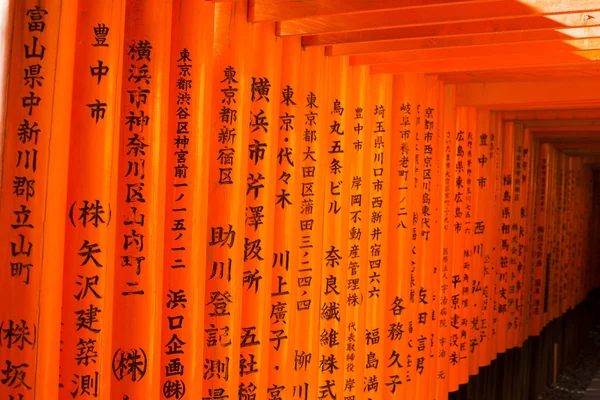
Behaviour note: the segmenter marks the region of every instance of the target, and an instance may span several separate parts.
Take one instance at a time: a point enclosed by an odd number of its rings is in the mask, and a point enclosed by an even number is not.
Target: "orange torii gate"
[[[444,399],[503,353],[518,347],[582,301],[600,282],[587,241],[599,234],[592,168],[571,150],[598,148],[598,82],[552,82],[537,91],[535,83],[517,81],[483,84],[461,75],[470,60],[464,37],[434,28],[449,17],[442,10],[468,14],[467,32],[475,36],[470,44],[503,45],[496,55],[472,54],[474,70],[511,69],[504,53],[534,50],[534,44],[511,44],[522,27],[511,19],[503,27],[504,42],[485,42],[493,20],[509,14],[531,20],[530,41],[549,41],[537,50],[551,53],[557,29],[578,29],[593,24],[571,18],[572,10],[561,1],[549,1],[543,10],[531,11],[529,0],[503,7],[498,1],[440,2],[424,22],[415,8],[408,14],[390,1],[311,1],[293,8],[289,2],[168,0],[10,0],[1,80],[6,102],[1,138],[0,253],[0,393],[11,399],[333,399]],[[413,51],[420,35],[440,34],[432,52]],[[579,65],[573,53],[548,57],[552,65]],[[460,47],[457,58],[439,67],[439,60],[454,51],[442,47]],[[533,111],[558,104],[577,110]],[[525,67],[536,61],[533,53],[513,68]],[[432,7],[433,1],[419,0],[412,7]],[[343,12],[351,16],[342,24],[335,16]],[[360,19],[360,12],[374,12],[369,19]],[[379,26],[373,22],[390,12]]]

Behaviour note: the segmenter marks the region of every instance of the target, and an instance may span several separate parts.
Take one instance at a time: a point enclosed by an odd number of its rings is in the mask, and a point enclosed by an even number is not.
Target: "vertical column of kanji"
[[[417,79],[415,75],[405,74],[398,78],[401,82],[401,91],[400,102],[397,106],[402,116],[400,124],[400,132],[401,148],[398,174],[400,178],[398,189],[400,193],[398,229],[403,230],[400,234],[400,250],[399,265],[402,275],[400,279],[401,285],[394,298],[389,304],[390,310],[398,320],[394,326],[390,326],[390,336],[401,342],[400,362],[403,368],[403,376],[397,380],[403,382],[404,396],[411,398],[416,395],[417,386],[417,380],[413,364],[416,357],[416,349],[412,341],[416,342],[415,324],[417,316],[418,308],[415,302],[416,271],[414,241],[414,230],[417,222],[414,220],[418,198],[414,187],[415,183],[416,135],[417,105]]]
[[[450,390],[457,390],[450,388],[449,363],[449,336],[452,330],[450,325],[452,292],[451,279],[453,273],[452,269],[454,232],[453,227],[454,215],[452,207],[455,187],[453,179],[455,168],[455,144],[456,114],[455,97],[456,85],[444,85],[441,94],[440,109],[439,114],[441,118],[438,124],[440,131],[439,153],[442,158],[439,175],[442,180],[440,191],[440,209],[438,213],[440,217],[440,241],[439,248],[434,251],[440,271],[438,302],[438,327],[436,361],[436,399],[446,398]]]
[[[431,149],[429,173],[430,179],[430,190],[427,199],[427,204],[429,216],[429,222],[427,226],[431,236],[427,239],[429,258],[426,265],[430,265],[432,276],[429,285],[431,291],[429,299],[431,312],[429,346],[428,352],[429,362],[429,382],[428,399],[438,399],[436,386],[439,379],[437,361],[439,346],[440,330],[439,326],[440,314],[440,305],[439,301],[442,278],[442,263],[441,256],[443,214],[443,187],[444,179],[442,174],[444,153],[443,146],[442,119],[445,100],[443,96],[445,92],[444,83],[436,77],[427,77],[427,82],[433,87],[428,92],[425,127],[427,135],[432,134],[429,142]]]
[[[393,76],[392,81],[392,102],[390,107],[392,132],[388,146],[391,170],[390,175],[389,211],[389,235],[388,244],[395,250],[388,252],[387,263],[388,263],[386,296],[385,305],[386,320],[384,326],[385,334],[385,368],[386,396],[390,399],[396,399],[403,398],[405,387],[404,383],[406,374],[404,368],[406,353],[406,336],[403,337],[407,313],[403,312],[406,306],[403,295],[408,284],[407,275],[407,269],[404,262],[404,244],[407,239],[409,222],[407,212],[408,162],[408,139],[410,132],[410,120],[406,110],[404,93],[405,89],[403,76]]]
[[[485,253],[486,249],[484,245],[487,221],[485,213],[488,208],[486,187],[487,179],[486,168],[489,161],[488,147],[487,143],[489,124],[489,111],[477,111],[475,127],[472,131],[473,136],[472,157],[472,175],[471,179],[472,187],[472,205],[471,212],[473,219],[471,226],[471,242],[465,251],[471,252],[470,274],[470,310],[468,323],[470,332],[469,341],[469,354],[468,359],[470,375],[476,375],[481,364],[480,357],[480,351],[482,346],[481,325],[484,304],[483,291],[484,283]],[[482,136],[484,140],[482,145]]]
[[[539,155],[535,159],[536,180],[535,191],[535,207],[532,217],[533,230],[532,239],[533,250],[532,261],[533,266],[532,277],[531,328],[531,334],[536,336],[540,334],[543,325],[545,266],[545,248],[546,244],[545,237],[545,224],[547,208],[547,191],[548,183],[547,179],[548,169],[548,164],[549,144],[539,144]]]
[[[531,329],[531,316],[530,311],[531,307],[532,283],[532,277],[533,265],[531,255],[532,242],[531,241],[531,231],[532,227],[530,214],[532,214],[534,197],[534,193],[532,167],[531,161],[534,147],[533,136],[529,129],[523,129],[523,155],[521,163],[521,206],[519,211],[519,237],[523,274],[521,293],[522,300],[520,314],[521,312],[521,320],[519,346],[529,337]]]
[[[424,76],[418,74],[412,77],[415,90],[412,96],[415,121],[413,127],[414,139],[412,145],[414,158],[412,179],[409,180],[409,188],[411,195],[412,206],[409,212],[412,218],[410,253],[410,279],[411,285],[409,295],[409,299],[414,309],[412,318],[409,322],[409,346],[412,351],[412,356],[407,365],[412,370],[415,383],[415,398],[422,398],[427,387],[428,383],[425,375],[423,375],[425,359],[421,357],[425,349],[425,342],[423,333],[426,329],[425,325],[427,316],[425,310],[426,299],[422,299],[424,274],[425,267],[422,262],[422,242],[420,234],[422,223],[423,169],[424,132],[425,86]]]
[[[498,128],[498,122],[501,117],[501,113],[497,112],[492,112],[490,116],[489,131],[489,166],[487,183],[490,189],[490,207],[486,214],[489,218],[488,231],[485,244],[489,244],[488,252],[490,260],[488,265],[489,271],[489,279],[485,279],[488,286],[488,292],[489,302],[487,306],[487,327],[485,331],[487,338],[487,343],[488,349],[485,356],[487,362],[491,362],[496,359],[496,332],[497,310],[496,294],[497,282],[497,272],[499,267],[501,227],[501,222],[498,217],[499,213],[498,211],[500,202],[500,184],[499,171],[501,167],[502,157],[500,143],[502,142],[501,137],[501,133]]]
[[[62,378],[61,398],[90,396],[97,397],[102,389],[108,393],[112,373],[107,367],[112,363],[111,344],[112,302],[114,281],[115,222],[113,212],[116,207],[116,191],[113,186],[117,179],[118,157],[114,157],[119,141],[120,115],[119,83],[124,2],[107,0],[93,3],[81,2],[78,9],[77,34],[78,40],[75,46],[75,70],[81,72],[74,75],[73,109],[70,129],[78,134],[70,135],[70,153],[69,183],[67,195],[68,219],[65,235],[65,258],[63,296],[61,371]]]
[[[551,238],[551,262],[550,260],[552,278],[551,295],[550,321],[554,319],[560,315],[562,278],[560,271],[561,269],[559,262],[560,252],[560,240],[562,232],[561,227],[561,214],[563,210],[563,192],[564,166],[565,158],[564,153],[558,152],[553,147],[553,152],[555,156],[553,164],[554,171],[553,182],[553,207],[553,211],[551,219],[552,233]]]
[[[297,388],[295,398],[306,400],[315,397],[320,392],[318,387],[319,371],[319,341],[321,272],[324,261],[323,256],[324,249],[323,238],[323,214],[325,198],[325,181],[328,167],[325,162],[326,122],[325,104],[327,61],[322,51],[317,48],[310,48],[302,51],[300,84],[304,89],[298,103],[301,108],[301,115],[298,126],[300,137],[298,164],[302,171],[299,181],[299,194],[300,216],[292,225],[292,229],[299,229],[300,241],[295,244],[298,254],[298,264],[294,272],[297,297],[291,307],[296,311],[296,318],[290,328],[290,337],[294,338],[293,354],[294,358],[294,387]],[[332,252],[331,256],[335,259],[340,253]],[[330,395],[326,389],[323,396]]]
[[[6,27],[11,33],[2,37],[7,62],[2,81],[6,78],[6,102],[2,112],[3,130],[0,141],[1,164],[0,221],[0,259],[4,269],[0,277],[0,299],[3,305],[0,311],[0,392],[8,399],[34,399],[37,395],[58,398],[59,382],[60,319],[64,246],[64,237],[69,147],[71,98],[77,5],[74,1],[17,1],[4,3],[1,8],[7,8],[11,19]]]
[[[564,168],[565,157],[564,153],[557,151],[554,147],[553,151],[556,155],[556,160],[554,164],[555,170],[554,183],[555,181],[554,192],[554,211],[552,220],[553,230],[553,240],[551,262],[553,275],[552,314],[551,320],[556,318],[560,315],[561,301],[562,275],[561,277],[560,254],[561,222],[561,215],[563,208],[563,190]]]
[[[291,148],[287,147],[278,152],[279,88],[279,79],[281,71],[280,45],[273,34],[274,28],[273,24],[255,24],[250,27],[249,35],[251,39],[248,54],[252,54],[247,63],[247,88],[250,100],[247,162],[248,166],[247,181],[253,183],[246,193],[246,203],[242,305],[240,369],[240,392],[269,393],[267,398],[277,398],[285,388],[276,385],[268,388],[268,356],[270,347],[279,351],[282,341],[287,340],[282,329],[270,330],[270,318],[271,298],[280,299],[290,294],[289,282],[282,276],[278,274],[272,291],[272,270],[278,266],[283,267],[290,262],[285,259],[290,255],[273,253],[274,213],[275,207],[284,210],[292,205],[291,192],[285,187],[275,193],[277,165],[290,165]]]
[[[420,253],[418,251],[417,230],[420,195],[417,185],[421,177],[418,173],[419,157],[418,151],[420,120],[419,116],[421,107],[420,86],[422,76],[414,74],[405,74],[404,78],[405,84],[405,102],[403,111],[408,113],[408,117],[403,123],[408,122],[407,129],[408,173],[406,189],[407,198],[407,212],[408,222],[407,237],[404,243],[404,268],[406,268],[406,279],[407,285],[401,299],[405,299],[407,319],[405,324],[406,330],[406,354],[405,369],[406,375],[405,379],[406,389],[405,395],[412,398],[417,396],[419,381],[415,366],[417,355],[416,343],[418,338],[419,328],[417,324],[418,320],[419,306],[417,297],[415,292],[418,284],[417,279],[417,260]]]
[[[291,367],[294,348],[293,326],[296,322],[297,312],[294,306],[298,296],[296,285],[298,274],[298,257],[300,248],[296,247],[300,238],[300,232],[297,225],[300,215],[300,154],[303,98],[304,90],[300,80],[301,47],[299,38],[285,37],[282,42],[281,86],[279,92],[271,92],[278,108],[277,120],[272,123],[272,131],[278,131],[276,155],[277,164],[276,173],[275,201],[279,202],[274,210],[274,224],[275,230],[271,293],[282,292],[272,297],[270,303],[270,333],[275,338],[282,338],[273,341],[273,345],[268,345],[269,353],[269,382],[271,398],[277,398],[277,388],[283,388],[280,393],[291,398],[306,399],[308,386],[296,386],[294,376],[288,372]],[[311,242],[303,243],[303,248],[310,248]],[[262,218],[252,221],[256,224],[261,222]],[[302,335],[301,340],[306,341],[306,335]],[[284,282],[288,284],[280,290]],[[289,202],[285,201],[287,195]]]
[[[471,351],[473,330],[471,323],[473,299],[472,289],[473,281],[472,275],[473,269],[472,265],[474,250],[474,231],[477,225],[474,219],[474,202],[473,198],[474,176],[474,169],[477,164],[477,160],[474,154],[474,148],[475,134],[477,130],[477,112],[475,108],[470,107],[466,110],[465,121],[466,132],[464,145],[465,158],[464,171],[465,177],[463,182],[464,188],[464,195],[463,199],[464,203],[464,223],[463,228],[464,232],[463,257],[462,299],[461,322],[461,337],[459,343],[461,363],[460,364],[460,384],[464,384],[468,382],[469,378],[469,368],[472,355]]]
[[[490,265],[491,271],[490,289],[491,303],[491,307],[488,314],[489,360],[491,361],[497,359],[498,347],[497,333],[498,315],[498,297],[502,234],[501,232],[502,222],[501,218],[502,192],[502,180],[501,182],[503,151],[502,153],[503,137],[502,122],[503,114],[499,112],[493,112],[491,117],[489,141],[490,151],[490,170],[489,181],[493,195],[489,212],[491,216],[489,234],[493,237],[490,238],[492,246],[489,250],[491,259]]]
[[[525,158],[525,132],[522,124],[518,123],[515,126],[515,150],[514,173],[513,177],[514,181],[514,202],[511,212],[513,220],[513,247],[512,251],[516,266],[514,291],[515,301],[515,314],[513,324],[512,347],[520,347],[522,343],[522,333],[526,319],[524,311],[526,306],[525,291],[527,275],[525,253],[527,244],[524,236],[526,227],[526,223],[524,215],[528,199],[528,195],[525,181],[526,173],[523,167],[523,161]]]
[[[497,197],[495,173],[499,155],[496,148],[497,139],[496,128],[497,112],[492,111],[486,117],[487,125],[482,126],[481,131],[487,129],[486,143],[489,148],[484,152],[488,158],[488,162],[482,172],[485,176],[485,187],[487,191],[487,200],[489,207],[485,210],[486,229],[483,240],[485,250],[483,268],[482,295],[483,299],[480,326],[480,337],[481,341],[480,356],[481,364],[488,367],[495,358],[494,339],[494,322],[496,314],[495,295],[496,269],[497,263],[495,258],[497,253],[499,230],[499,226],[494,205]]]
[[[493,301],[493,306],[490,313],[490,328],[489,332],[490,342],[490,356],[491,360],[496,360],[498,352],[498,341],[497,339],[499,316],[498,300],[500,283],[499,279],[502,250],[501,246],[502,240],[502,225],[501,212],[503,192],[502,189],[502,173],[503,151],[504,138],[502,126],[503,122],[504,114],[500,112],[493,112],[490,137],[490,159],[492,160],[490,180],[494,196],[492,206],[490,212],[492,214],[491,233],[493,236],[493,246],[491,250],[492,284],[491,293]]]
[[[551,290],[552,278],[550,264],[550,256],[552,249],[552,228],[551,223],[554,210],[553,209],[554,193],[553,195],[554,181],[554,166],[553,166],[555,154],[553,153],[554,147],[550,144],[545,143],[541,145],[541,152],[546,161],[546,180],[547,178],[545,197],[545,202],[546,212],[542,223],[544,227],[544,240],[543,269],[543,304],[540,330],[543,330],[550,319],[549,314],[551,298]]]
[[[579,266],[575,259],[571,257],[572,245],[571,238],[577,238],[582,233],[573,231],[572,216],[571,212],[574,205],[572,196],[574,191],[573,181],[575,172],[573,168],[572,156],[566,155],[564,191],[564,209],[561,221],[561,229],[562,233],[561,238],[560,265],[563,281],[561,294],[564,298],[561,310],[561,314],[565,313],[571,306],[572,295],[572,291],[570,287],[570,282],[572,274]]]
[[[348,240],[348,260],[344,265],[346,277],[342,285],[346,286],[347,294],[345,299],[346,317],[346,337],[332,344],[342,347],[345,355],[344,366],[344,398],[354,398],[362,396],[361,385],[364,381],[366,372],[373,370],[365,368],[367,356],[364,342],[371,343],[381,339],[377,331],[368,331],[366,320],[369,308],[367,304],[370,289],[369,280],[370,271],[368,267],[370,255],[369,246],[370,202],[369,193],[371,189],[370,182],[367,178],[371,171],[372,157],[371,153],[372,137],[370,127],[373,116],[370,112],[370,90],[373,84],[370,80],[369,67],[352,67],[349,92],[348,107],[351,118],[346,135],[347,144],[345,154],[349,158],[346,163],[351,181],[349,196],[349,221],[346,239]]]
[[[409,183],[413,205],[410,214],[412,218],[410,258],[411,284],[409,299],[414,308],[413,318],[409,323],[409,333],[412,337],[409,342],[413,354],[407,365],[412,369],[415,382],[415,398],[425,398],[428,384],[427,375],[423,375],[425,360],[424,354],[427,342],[427,329],[426,325],[427,317],[424,293],[424,272],[426,268],[421,261],[423,253],[421,235],[423,217],[422,214],[424,154],[425,135],[424,124],[426,93],[425,79],[423,75],[418,74],[413,77],[415,90],[413,95],[414,103],[415,122],[413,126],[414,138],[413,146],[414,156],[413,175]]]
[[[567,242],[565,237],[568,233],[568,228],[566,220],[569,204],[569,175],[570,171],[569,164],[569,156],[560,151],[561,159],[561,174],[560,191],[561,205],[560,214],[557,221],[559,232],[557,240],[558,240],[556,259],[558,273],[560,277],[560,284],[558,290],[558,300],[559,304],[557,316],[561,315],[566,311],[567,295],[565,291],[567,284],[567,274],[565,269],[564,260],[565,256],[564,254],[567,250]]]
[[[168,120],[166,175],[166,197],[164,274],[161,298],[162,305],[161,382],[160,387],[161,397],[166,399],[199,398],[201,394],[201,366],[194,360],[203,358],[203,336],[195,333],[204,326],[206,242],[207,194],[208,158],[208,141],[203,138],[208,129],[210,111],[208,80],[211,72],[214,5],[208,2],[196,2],[188,0],[175,0],[173,4],[173,23],[171,36]],[[224,264],[214,263],[211,272],[210,279],[230,281],[232,272]],[[218,341],[219,335],[213,335],[210,340]]]
[[[514,154],[514,130],[504,126],[503,133],[501,184],[499,188],[501,195],[501,248],[497,282],[498,286],[497,291],[497,323],[496,327],[497,333],[497,351],[501,353],[505,352],[508,345],[507,341],[510,317],[509,281],[511,274],[511,270],[509,261],[510,257],[511,237],[511,215],[510,211],[513,188],[512,181],[512,177]]]
[[[436,266],[432,258],[434,236],[432,232],[432,206],[431,202],[432,186],[432,166],[435,146],[433,128],[434,128],[437,105],[433,100],[437,98],[436,85],[436,77],[429,77],[420,81],[420,91],[418,113],[417,150],[418,158],[416,187],[418,191],[417,206],[415,210],[418,220],[416,228],[416,242],[419,247],[416,259],[416,272],[418,284],[415,290],[418,300],[419,311],[417,321],[419,332],[416,343],[417,355],[415,362],[416,371],[419,375],[419,382],[417,398],[428,399],[433,388],[432,383],[436,381],[432,373],[436,369],[431,367],[435,360],[430,360],[433,339],[435,335],[433,327],[435,316],[433,312],[433,279]]]
[[[126,2],[125,23],[120,125],[120,137],[116,218],[116,264],[114,291],[114,310],[113,321],[111,398],[120,399],[125,397],[144,398],[155,396],[159,389],[160,377],[160,353],[155,351],[160,342],[161,315],[158,311],[163,300],[155,293],[162,293],[162,268],[163,262],[165,161],[166,139],[168,104],[163,99],[167,98],[169,73],[169,57],[159,56],[168,52],[170,44],[170,19],[172,3],[156,0],[138,0]],[[91,307],[81,315],[87,322],[97,317],[98,311]],[[101,98],[89,105],[95,111],[102,107]],[[91,254],[96,248],[81,249]]]
[[[324,248],[324,264],[321,279],[320,323],[319,396],[324,399],[342,396],[344,388],[344,349],[339,346],[329,346],[333,337],[346,338],[345,314],[346,308],[342,306],[346,295],[346,289],[343,284],[346,274],[343,268],[349,258],[347,234],[349,215],[349,193],[350,183],[348,158],[345,154],[348,148],[345,131],[349,131],[347,105],[347,82],[349,75],[347,58],[337,57],[329,59],[328,84],[328,92],[324,103],[325,116],[329,126],[327,131],[325,164],[328,168],[325,185]]]
[[[554,249],[554,227],[556,192],[556,158],[557,156],[555,148],[550,144],[548,147],[547,165],[548,171],[547,175],[548,183],[546,202],[548,209],[544,223],[546,228],[545,243],[545,247],[546,251],[544,255],[545,279],[544,312],[542,329],[553,319],[553,312],[554,300],[553,302],[555,281],[554,270],[552,263],[552,257]]]
[[[512,136],[512,154],[510,159],[506,161],[510,166],[510,176],[509,180],[511,187],[510,203],[507,202],[507,209],[503,208],[502,212],[507,222],[509,232],[506,257],[507,257],[508,284],[506,293],[507,301],[506,350],[510,349],[515,346],[514,339],[518,321],[518,294],[516,289],[519,276],[517,255],[518,251],[518,245],[517,238],[518,232],[517,223],[518,213],[517,209],[520,202],[520,186],[516,177],[520,172],[516,160],[522,156],[522,141],[514,122],[509,121],[505,122],[504,129],[507,134]],[[509,179],[505,177],[502,179]]]
[[[491,250],[492,284],[491,292],[493,301],[493,305],[490,311],[490,358],[494,361],[497,357],[499,345],[498,344],[498,327],[500,322],[499,313],[500,282],[502,249],[502,228],[503,222],[501,218],[501,213],[503,193],[502,171],[503,161],[503,146],[504,142],[503,129],[503,113],[494,111],[492,119],[490,138],[490,158],[492,161],[490,181],[494,195],[491,209],[492,217],[492,223],[490,233],[494,235],[493,242],[493,246]]]
[[[474,136],[474,157],[476,161],[476,169],[473,177],[474,217],[475,223],[473,229],[474,239],[473,252],[472,287],[471,291],[476,299],[473,304],[470,322],[472,330],[471,344],[474,351],[472,355],[478,367],[489,365],[490,361],[489,353],[490,347],[489,328],[491,315],[490,311],[493,307],[493,274],[492,250],[495,245],[493,210],[490,206],[494,199],[494,187],[490,171],[492,167],[494,154],[490,136],[492,135],[491,111],[481,109],[478,113],[477,130]]]
[[[455,186],[452,208],[454,219],[452,228],[454,233],[452,267],[452,293],[450,319],[451,332],[449,336],[449,358],[451,382],[451,391],[457,390],[458,385],[462,383],[461,366],[463,357],[466,357],[467,333],[463,325],[465,302],[469,300],[464,294],[465,281],[469,281],[465,277],[464,265],[466,206],[466,171],[467,167],[466,146],[468,131],[468,109],[460,107],[456,110],[455,145],[454,151],[455,163],[453,182]]]
[[[370,217],[367,229],[368,239],[368,275],[366,299],[366,332],[364,353],[365,357],[365,376],[367,384],[367,397],[373,399],[386,399],[388,389],[395,384],[384,377],[384,363],[392,361],[386,357],[383,338],[384,334],[386,307],[386,283],[388,278],[389,230],[389,200],[391,167],[390,162],[390,141],[391,129],[389,122],[392,76],[379,74],[372,77],[370,95],[367,105],[371,118],[369,135],[364,138],[370,142],[367,163],[369,167],[364,178],[368,178],[370,195],[367,209]]]
[[[477,130],[477,114],[475,108],[467,108],[462,111],[462,116],[458,120],[464,130],[464,141],[457,154],[463,154],[463,177],[461,184],[462,196],[456,196],[457,205],[461,210],[463,220],[461,231],[464,236],[462,246],[458,247],[462,253],[462,280],[459,347],[460,353],[460,384],[467,383],[469,375],[469,369],[472,357],[473,344],[472,340],[473,330],[471,322],[473,299],[472,286],[475,282],[472,275],[473,269],[473,256],[475,251],[474,240],[474,232],[478,222],[474,220],[474,202],[473,197],[474,177],[476,173],[477,160],[474,154],[474,143]],[[462,168],[457,163],[457,169]]]
[[[209,146],[208,205],[208,240],[205,302],[203,374],[202,399],[236,398],[239,388],[239,379],[242,371],[257,371],[259,366],[255,363],[242,364],[240,357],[243,265],[244,257],[245,197],[260,190],[265,183],[264,176],[254,176],[248,179],[247,160],[250,86],[246,71],[246,41],[248,37],[248,25],[246,21],[246,2],[241,1],[215,3],[212,83],[211,94],[211,113]],[[222,267],[226,279],[218,278]],[[217,269],[215,277],[211,278],[213,267]],[[231,266],[231,281],[228,273]]]

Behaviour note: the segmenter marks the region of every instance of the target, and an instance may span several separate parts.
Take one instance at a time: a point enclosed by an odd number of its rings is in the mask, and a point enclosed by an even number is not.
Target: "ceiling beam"
[[[596,39],[583,41],[548,41],[502,44],[486,46],[477,46],[453,48],[431,49],[396,52],[379,53],[358,55],[350,57],[350,65],[367,65],[391,63],[404,62],[412,62],[472,57],[483,57],[492,54],[497,56],[502,55],[511,55],[539,53],[575,53],[584,50],[596,50],[600,49],[600,38]]]
[[[584,120],[595,119],[600,120],[600,108],[589,108],[587,109],[548,110],[511,111],[506,111],[502,113],[502,116],[505,121],[510,120],[526,124],[536,120],[553,120],[557,123],[562,122],[566,122],[570,120]]]
[[[490,0],[300,0],[249,0],[248,17],[250,22],[281,21],[318,16],[351,13],[356,13],[383,10],[408,9],[406,8],[438,6],[442,4],[462,4],[464,3],[473,4],[492,1]]]
[[[584,142],[579,141],[575,142],[554,142],[553,145],[556,149],[592,149],[597,151],[600,150],[600,141],[586,141]]]
[[[545,15],[565,13],[599,11],[600,3],[596,0],[547,0],[535,7],[531,7],[526,1],[515,1],[497,0],[484,3],[444,4],[423,8],[403,8],[342,15],[313,16],[313,17],[284,21],[278,24],[278,34],[282,36],[297,35],[320,34],[338,32],[346,32],[407,26],[416,26],[436,24],[523,17],[524,16]]]
[[[584,157],[594,157],[600,155],[600,150],[596,149],[564,149],[566,150],[562,150],[563,153],[567,155],[576,157],[580,159]]]
[[[600,91],[600,79],[586,81],[582,80],[564,81],[555,82],[551,81],[543,85],[536,82],[514,82],[463,84],[456,84],[456,106],[470,106],[489,107],[497,109],[522,109],[522,106],[516,107],[516,105],[532,104],[532,108],[538,108],[537,105],[544,105],[544,108],[549,108],[547,105],[556,104],[555,108],[567,108],[568,104],[572,108],[584,108],[588,103],[592,107],[597,107],[600,103],[598,95]]]
[[[439,80],[449,84],[462,84],[488,82],[535,82],[542,83],[550,81],[568,81],[579,80],[600,79],[600,68],[595,70],[586,65],[584,65],[577,68],[573,67],[569,69],[538,68],[534,67],[515,70],[499,70],[476,72],[472,71],[462,72],[444,73],[437,75]]]
[[[303,36],[302,41],[302,46],[324,46],[345,43],[371,42],[402,39],[451,36],[488,33],[494,35],[500,32],[509,32],[541,30],[552,30],[568,28],[600,26],[600,12],[588,12],[586,13],[569,13],[555,14],[551,16],[531,16],[508,19],[502,19],[441,24],[421,26],[378,29],[364,31]]]
[[[584,164],[591,165],[593,170],[594,169],[600,169],[600,157],[598,156],[582,156],[581,158]]]
[[[552,99],[548,101],[541,100],[534,102],[516,102],[509,105],[499,105],[493,104],[485,105],[480,105],[479,108],[483,110],[499,111],[500,110],[509,110],[513,111],[518,110],[530,110],[553,109],[575,109],[587,107],[600,107],[600,100],[593,99],[593,100],[588,99],[577,101],[576,100],[566,101]]]
[[[362,43],[345,43],[326,47],[326,54],[332,56],[355,55],[359,54],[432,49],[453,48],[469,46],[482,46],[498,44],[505,44],[527,42],[554,41],[573,41],[574,45],[581,44],[591,38],[600,38],[600,27],[587,27],[585,28],[571,28],[552,30],[522,31],[512,32],[499,32],[492,35],[488,33],[458,36],[423,38]]]
[[[534,136],[542,142],[553,143],[577,142],[586,141],[596,141],[600,142],[600,129],[595,131],[583,132],[572,131],[568,130],[552,132],[546,132],[542,131],[538,132],[533,132]]]
[[[549,125],[543,126],[533,126],[529,124],[527,126],[532,132],[536,133],[541,132],[546,133],[567,132],[590,133],[594,133],[600,132],[600,123],[597,119],[596,121],[585,121],[590,125],[572,125],[564,124],[564,126],[562,121],[559,122],[555,121],[543,121]]]
[[[600,51],[596,50],[590,50],[576,53],[558,53],[560,54],[547,53],[521,54],[516,57],[508,57],[504,55],[498,55],[483,57],[467,57],[456,59],[447,59],[442,62],[435,60],[430,60],[419,62],[411,62],[380,64],[371,65],[371,73],[383,73],[400,74],[412,72],[430,74],[464,71],[474,71],[493,70],[514,67],[540,67],[561,65],[566,67],[586,65],[592,65],[592,61],[600,60]]]

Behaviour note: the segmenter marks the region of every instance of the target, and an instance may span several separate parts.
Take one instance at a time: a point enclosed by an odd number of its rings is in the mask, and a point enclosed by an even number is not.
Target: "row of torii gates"
[[[444,399],[479,379],[478,398],[494,398],[501,383],[488,384],[500,360],[513,375],[511,388],[504,383],[504,398],[527,399],[529,387],[542,388],[551,364],[548,351],[560,337],[561,355],[575,352],[578,329],[565,323],[598,284],[600,123],[598,59],[600,10],[595,1],[419,0],[229,0],[11,0],[0,6],[1,155],[0,249],[0,395],[12,400],[89,398],[112,399],[274,400],[291,399]],[[539,346],[537,376],[529,358],[534,340]]]

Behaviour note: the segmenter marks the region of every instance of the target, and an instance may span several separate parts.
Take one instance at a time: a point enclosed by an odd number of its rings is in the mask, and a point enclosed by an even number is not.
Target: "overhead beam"
[[[506,32],[500,32],[493,34],[486,33],[460,36],[437,37],[397,40],[363,43],[344,43],[326,47],[326,54],[332,56],[354,55],[368,53],[376,53],[400,51],[465,47],[526,42],[557,41],[576,40],[580,44],[591,38],[600,38],[600,27],[587,27],[585,28],[572,28],[548,30]]]
[[[371,73],[382,73],[401,74],[409,72],[432,74],[463,71],[477,71],[501,69],[511,67],[536,67],[555,66],[559,65],[566,66],[579,66],[587,64],[591,65],[593,60],[600,60],[600,51],[596,50],[591,50],[575,53],[563,53],[555,54],[551,53],[531,54],[523,54],[513,58],[502,55],[498,55],[483,57],[468,57],[457,59],[448,59],[443,62],[436,60],[431,60],[419,62],[389,63],[391,64],[376,64],[371,66]]]
[[[541,101],[524,103],[522,102],[516,102],[509,105],[482,105],[478,107],[481,109],[496,111],[503,109],[516,110],[529,110],[552,109],[567,109],[571,108],[574,109],[586,107],[600,107],[600,100],[588,99],[577,101],[573,100],[569,101],[552,100],[546,101]]]
[[[581,158],[584,164],[591,165],[592,169],[600,169],[600,157],[598,156],[582,156]]]
[[[539,2],[537,7],[530,7],[531,1],[497,0],[484,3],[444,4],[423,8],[400,8],[342,15],[315,16],[306,18],[283,21],[279,24],[278,34],[282,36],[297,35],[320,34],[338,32],[348,32],[405,26],[418,26],[444,23],[513,18],[527,16],[596,11],[600,11],[600,3],[596,0],[547,0],[543,2]]]
[[[587,132],[581,132],[565,130],[566,131],[546,132],[542,131],[533,133],[536,138],[543,142],[554,143],[572,142],[591,141],[600,141],[600,130],[593,131]]]
[[[577,80],[569,81],[551,82],[541,85],[536,82],[492,83],[456,84],[456,106],[465,106],[486,107],[500,109],[522,109],[518,105],[531,104],[533,109],[535,105],[544,104],[547,109],[549,104],[556,104],[556,108],[579,108],[584,108],[588,103],[592,107],[597,107],[600,103],[598,93],[600,93],[600,79],[587,81]]]
[[[524,129],[528,129],[534,132],[551,132],[574,131],[581,132],[596,131],[600,130],[600,120],[596,119],[582,119],[578,120],[554,119],[548,119],[545,120],[516,121],[516,125],[521,125]],[[504,121],[507,121],[505,117]]]
[[[350,65],[367,65],[406,62],[412,62],[472,57],[484,57],[492,54],[497,56],[504,55],[513,55],[539,53],[566,54],[571,53],[576,54],[583,50],[596,50],[600,49],[600,38],[596,39],[583,41],[549,41],[502,44],[486,46],[479,46],[452,48],[433,49],[367,54],[359,55],[350,57]]]
[[[553,30],[567,28],[600,26],[600,12],[588,12],[586,13],[566,13],[549,16],[531,16],[508,19],[502,19],[456,23],[440,24],[421,26],[378,29],[354,32],[323,34],[304,36],[301,41],[303,46],[324,46],[345,43],[371,42],[401,39],[453,36],[488,33],[489,34],[513,31]]]
[[[600,78],[600,69],[596,63],[584,63],[579,65],[533,66],[526,66],[515,68],[502,68],[493,70],[479,71],[462,71],[438,74],[438,79],[446,83],[467,84],[465,83],[527,81],[538,82],[574,80],[587,79],[595,80]]]
[[[600,121],[596,120],[597,121],[585,121],[585,125],[573,125],[563,124],[563,122],[558,123],[555,121],[544,121],[545,125],[544,124],[536,126],[534,125],[529,125],[526,127],[535,133],[541,132],[545,133],[554,132],[567,132],[590,133],[590,132],[594,133],[600,132]]]
[[[592,157],[600,155],[600,149],[566,149],[561,151],[568,156],[572,156],[580,158],[585,157]]]
[[[559,69],[534,67],[515,70],[499,70],[476,72],[471,71],[461,72],[444,73],[437,75],[439,80],[446,83],[461,84],[488,82],[523,82],[523,81],[544,83],[550,81],[581,80],[600,79],[600,71],[594,69],[587,65],[584,65],[579,68]]]
[[[553,146],[557,149],[586,149],[600,151],[600,141],[590,142],[592,141],[586,141],[584,142],[578,141],[576,142],[564,142],[554,143]]]
[[[538,120],[552,120],[556,123],[563,123],[575,120],[588,120],[593,119],[600,120],[600,108],[588,108],[586,109],[547,110],[510,111],[506,111],[502,113],[503,120],[519,122],[526,124]]]
[[[491,0],[304,0],[300,1],[296,0],[249,0],[248,17],[250,22],[281,21],[318,16],[351,13],[356,13],[373,11],[378,10],[393,10],[401,8],[405,8],[438,6],[442,4],[461,4],[463,3],[474,4],[482,2],[488,2]]]

